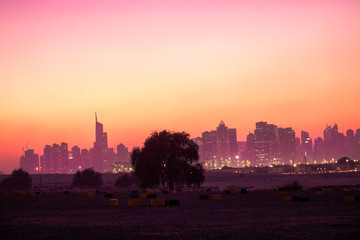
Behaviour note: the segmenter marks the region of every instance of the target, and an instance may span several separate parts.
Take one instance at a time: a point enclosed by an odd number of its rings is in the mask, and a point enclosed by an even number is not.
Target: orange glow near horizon
[[[98,112],[99,121],[104,124],[104,131],[108,132],[109,148],[121,143],[130,148],[140,146],[153,130],[164,129],[189,132],[193,138],[200,136],[202,132],[213,129],[223,120],[227,126],[237,128],[238,140],[245,141],[247,134],[255,129],[255,122],[264,121],[283,127],[292,127],[299,138],[301,130],[308,131],[312,138],[321,136],[326,124],[338,123],[340,132],[360,128],[360,114],[358,107],[360,98],[360,2],[353,0],[286,1],[282,0],[258,1],[222,1],[218,0],[180,1],[151,0],[147,1],[102,1],[89,0],[64,1],[28,0],[22,1],[0,0],[0,99],[1,103],[0,126],[0,171],[9,172],[18,166],[22,147],[28,144],[41,156],[45,144],[68,142],[70,148],[76,144],[81,148],[91,148],[95,137],[94,111]]]

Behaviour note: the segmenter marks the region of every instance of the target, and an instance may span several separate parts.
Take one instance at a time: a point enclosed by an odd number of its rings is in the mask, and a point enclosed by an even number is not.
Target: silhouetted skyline
[[[216,129],[203,132],[201,137],[192,138],[199,145],[199,158],[205,169],[211,170],[226,167],[241,168],[253,166],[258,167],[288,165],[295,166],[301,164],[323,164],[334,163],[340,158],[345,156],[354,159],[360,159],[360,128],[355,131],[348,128],[346,134],[339,132],[337,123],[324,129],[322,137],[315,137],[314,143],[308,132],[301,130],[301,138],[296,136],[296,132],[290,127],[280,128],[276,125],[262,121],[256,123],[254,131],[248,134],[246,142],[237,141],[237,128],[228,128],[222,119]],[[122,143],[118,143],[115,154],[114,148],[108,146],[107,132],[104,132],[104,125],[99,121],[95,112],[95,139],[92,149],[81,149],[75,145],[69,151],[68,144],[64,142],[60,144],[46,145],[40,158],[38,154],[34,153],[34,149],[24,149],[24,154],[20,158],[20,167],[31,173],[71,173],[91,167],[100,172],[127,172],[132,170],[130,162],[130,152]]]

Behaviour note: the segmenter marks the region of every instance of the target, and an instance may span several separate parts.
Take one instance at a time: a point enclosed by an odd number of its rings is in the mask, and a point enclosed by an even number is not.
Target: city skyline
[[[95,114],[95,137],[90,145],[91,146],[80,146],[79,144],[73,143],[69,144],[66,140],[62,140],[52,143],[47,142],[45,146],[43,145],[39,148],[35,148],[29,145],[22,147],[21,153],[17,157],[17,162],[11,165],[7,171],[6,168],[0,169],[1,172],[9,173],[14,169],[18,168],[20,163],[27,154],[26,148],[30,150],[31,154],[36,155],[39,162],[39,169],[32,172],[40,171],[40,168],[46,169],[43,166],[45,161],[41,161],[42,156],[38,156],[44,149],[44,156],[46,147],[52,148],[57,147],[60,151],[64,144],[68,150],[68,146],[74,146],[68,153],[72,155],[75,147],[82,151],[85,150],[86,152],[88,162],[81,168],[74,168],[71,172],[88,167],[94,168],[101,172],[110,169],[113,164],[117,164],[115,168],[119,168],[117,156],[120,147],[120,151],[124,151],[122,148],[130,149],[128,153],[131,153],[132,149],[136,147],[142,147],[147,137],[139,144],[137,145],[130,146],[126,144],[126,140],[122,142],[118,142],[113,145],[108,146],[108,141],[107,132],[104,132],[103,124],[98,121],[96,111]],[[320,139],[322,143],[326,137],[324,133],[332,129],[331,125],[326,124],[320,136],[314,136],[303,130],[300,133],[294,130],[290,127],[283,128],[273,124],[269,124],[269,126],[274,126],[281,135],[280,131],[289,130],[293,133],[293,140],[299,139],[301,146],[305,143],[304,139],[309,138],[310,141],[308,151],[316,149],[316,141]],[[192,139],[200,146],[199,152],[202,162],[206,168],[211,165],[203,155],[203,146],[200,145],[204,144],[204,133],[212,133],[215,131],[207,129],[198,136],[194,136],[190,135]],[[238,137],[237,128],[228,128],[234,131],[234,136],[237,144],[241,143],[248,144],[249,138],[248,140],[249,135],[254,135],[254,131],[256,133],[258,124],[267,123],[267,122],[262,121],[254,123],[254,128],[245,135],[245,139],[239,139]],[[254,158],[248,156],[242,157],[243,163],[240,167],[249,166],[254,166],[259,165],[254,154]],[[348,129],[342,131],[338,129],[337,123],[334,123],[333,128],[336,128],[336,131],[345,136],[349,131],[355,134],[360,128]],[[248,148],[246,151],[241,153],[240,150],[235,154],[218,155],[225,159],[231,157],[234,161],[235,155],[247,154]],[[103,155],[108,156],[108,150],[109,154],[115,156],[109,158],[115,159],[110,163],[102,163],[100,159],[104,159]],[[300,154],[299,148],[296,157],[296,162],[301,163],[304,161],[303,156]],[[228,129],[223,120],[221,120],[217,130],[224,128]],[[90,155],[93,150],[96,155],[95,159],[99,159],[97,160],[91,159]],[[274,163],[275,165],[284,163],[287,164],[287,161],[282,160]],[[264,165],[260,164],[259,166],[272,165],[269,161],[268,163]],[[150,132],[164,130],[166,129],[157,129]],[[127,163],[126,170],[131,166]],[[116,146],[117,153],[113,152]],[[52,170],[44,170],[47,172],[52,172]],[[107,165],[107,167],[101,165],[103,164]],[[18,160],[21,154],[20,161]],[[94,163],[95,160],[99,163]],[[331,157],[331,154],[327,155]],[[125,162],[121,162],[122,165]],[[229,147],[228,152],[230,149],[230,145]]]
[[[282,0],[258,1],[221,1],[217,0],[201,1],[106,1],[62,1],[26,0],[22,1],[0,0],[0,99],[1,103],[0,124],[0,171],[8,172],[18,165],[23,146],[29,145],[39,153],[46,144],[66,142],[71,146],[77,145],[82,148],[90,148],[93,144],[93,113],[97,110],[109,134],[108,145],[114,148],[119,142],[131,148],[142,144],[152,131],[163,129],[189,132],[193,138],[217,125],[221,119],[229,126],[237,129],[238,140],[244,141],[256,122],[266,121],[282,128],[291,127],[298,135],[304,129],[315,140],[328,125],[338,124],[340,133],[350,129],[357,130],[360,117],[357,107],[360,97],[357,92],[360,87],[360,12],[359,1],[347,0],[286,1]]]
[[[349,129],[345,132],[340,132],[336,123],[332,126],[326,126],[322,137],[315,137],[314,142],[308,132],[302,130],[299,138],[291,127],[283,128],[263,121],[255,123],[256,128],[247,135],[246,142],[237,140],[237,128],[228,128],[222,119],[215,130],[208,130],[202,133],[201,137],[196,137],[192,139],[199,147],[199,161],[207,170],[218,169],[225,167],[236,167],[234,168],[277,166],[286,165],[295,166],[301,164],[326,164],[334,162],[342,157],[350,157],[357,161],[360,157],[360,128],[355,130]],[[23,154],[20,158],[20,167],[32,174],[36,173],[67,174],[88,168],[93,168],[97,171],[114,173],[131,171],[130,156],[131,152],[122,142],[117,145],[115,154],[114,148],[108,146],[107,132],[104,132],[104,125],[99,122],[95,111],[95,140],[91,149],[80,148],[76,145],[69,149],[68,143],[64,142],[60,144],[45,145],[41,156],[28,146],[23,149]]]

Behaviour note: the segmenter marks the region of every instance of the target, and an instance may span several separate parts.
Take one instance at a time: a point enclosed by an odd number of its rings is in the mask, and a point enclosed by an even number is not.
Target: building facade
[[[266,122],[256,122],[256,128],[254,132],[255,136],[255,164],[258,166],[262,166],[277,165],[281,164],[280,149],[280,142],[278,129],[277,125],[269,124]]]

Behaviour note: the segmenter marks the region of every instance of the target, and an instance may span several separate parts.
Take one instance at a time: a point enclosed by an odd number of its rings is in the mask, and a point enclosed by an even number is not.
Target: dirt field
[[[95,198],[88,198],[86,194],[72,192],[68,195],[61,192],[57,194],[45,193],[31,197],[17,193],[7,197],[2,192],[0,198],[0,239],[360,239],[360,202],[344,202],[345,195],[360,196],[359,191],[338,191],[329,189],[325,191],[323,195],[318,195],[313,191],[287,192],[286,195],[299,196],[309,196],[310,202],[283,202],[284,195],[279,195],[275,190],[261,191],[251,191],[246,194],[229,195],[222,192],[207,192],[203,189],[195,192],[179,192],[175,194],[169,194],[157,193],[157,198],[174,199],[180,200],[180,206],[150,207],[150,199],[145,199],[145,207],[128,207],[130,193],[118,194],[114,193],[113,197],[119,199],[119,207],[109,207],[109,201],[102,193],[98,193]],[[218,194],[222,195],[222,200],[199,200],[199,194]]]
[[[205,171],[205,181],[202,186],[207,187],[214,187],[223,188],[231,186],[239,188],[245,187],[252,190],[255,190],[263,188],[276,188],[292,182],[296,181],[306,188],[321,186],[327,186],[331,185],[335,186],[344,185],[360,185],[360,172],[339,173],[317,174],[298,174],[292,175],[270,174],[258,175],[233,173],[233,171]],[[60,174],[37,174],[32,176],[33,187],[37,187],[41,184],[44,188],[56,189],[61,188],[59,189],[65,188],[70,186],[74,175]],[[104,187],[113,189],[116,179],[121,175],[115,174],[101,174],[104,182]],[[7,177],[7,175],[0,175],[0,181]]]

